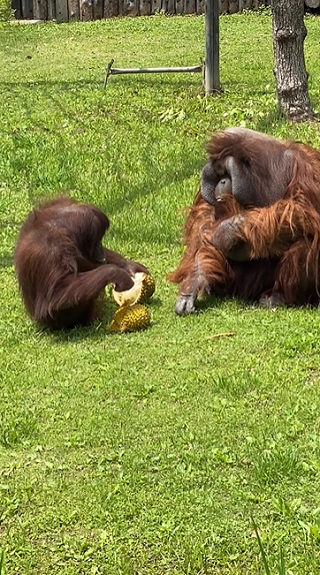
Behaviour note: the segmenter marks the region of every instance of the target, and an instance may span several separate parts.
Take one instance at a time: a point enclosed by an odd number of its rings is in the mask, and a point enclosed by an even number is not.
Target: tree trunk
[[[320,5],[320,0],[305,0],[305,2],[306,6],[314,9],[318,8]]]
[[[289,120],[298,121],[309,120],[313,118],[313,114],[308,91],[308,79],[305,64],[303,45],[307,32],[304,22],[304,0],[271,0],[272,13],[274,60],[274,72],[276,80],[276,87],[279,109]]]

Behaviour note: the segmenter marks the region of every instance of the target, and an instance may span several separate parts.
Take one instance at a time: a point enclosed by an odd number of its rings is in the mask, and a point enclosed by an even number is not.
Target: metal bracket
[[[125,69],[117,68],[112,68],[114,61],[113,59],[107,64],[104,85],[104,89],[106,88],[107,82],[110,75],[130,74],[143,73],[199,73],[203,72],[204,67],[203,65],[183,67],[156,68],[129,68]]]

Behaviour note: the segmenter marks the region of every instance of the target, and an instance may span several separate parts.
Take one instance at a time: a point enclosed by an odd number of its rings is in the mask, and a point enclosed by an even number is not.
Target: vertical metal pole
[[[211,94],[220,90],[219,67],[219,0],[205,0],[205,35],[206,39],[205,44],[205,90],[206,94]]]

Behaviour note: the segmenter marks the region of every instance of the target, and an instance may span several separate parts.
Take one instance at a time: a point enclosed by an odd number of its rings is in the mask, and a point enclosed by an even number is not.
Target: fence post
[[[220,90],[219,69],[219,0],[206,0],[205,5],[205,85],[205,90],[206,94],[211,94]]]

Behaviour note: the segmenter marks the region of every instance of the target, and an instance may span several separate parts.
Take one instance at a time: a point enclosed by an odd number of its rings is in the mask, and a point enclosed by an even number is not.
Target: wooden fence
[[[17,19],[54,20],[61,22],[67,22],[73,20],[79,20],[86,21],[119,16],[128,16],[151,15],[158,11],[162,11],[169,14],[200,14],[204,13],[205,0],[12,0],[12,7],[16,10],[15,15]],[[254,9],[270,4],[270,0],[219,0],[220,6],[220,13],[235,13],[247,9]],[[305,0],[306,7],[319,8],[320,0]]]
[[[17,19],[54,20],[61,22],[67,22],[73,20],[79,20],[86,21],[119,16],[129,16],[150,15],[154,14],[158,11],[162,11],[169,14],[200,14],[204,13],[205,0],[12,0],[12,6],[16,10],[15,15]],[[220,13],[235,13],[247,9],[254,9],[264,5],[269,5],[271,0],[220,0]]]

